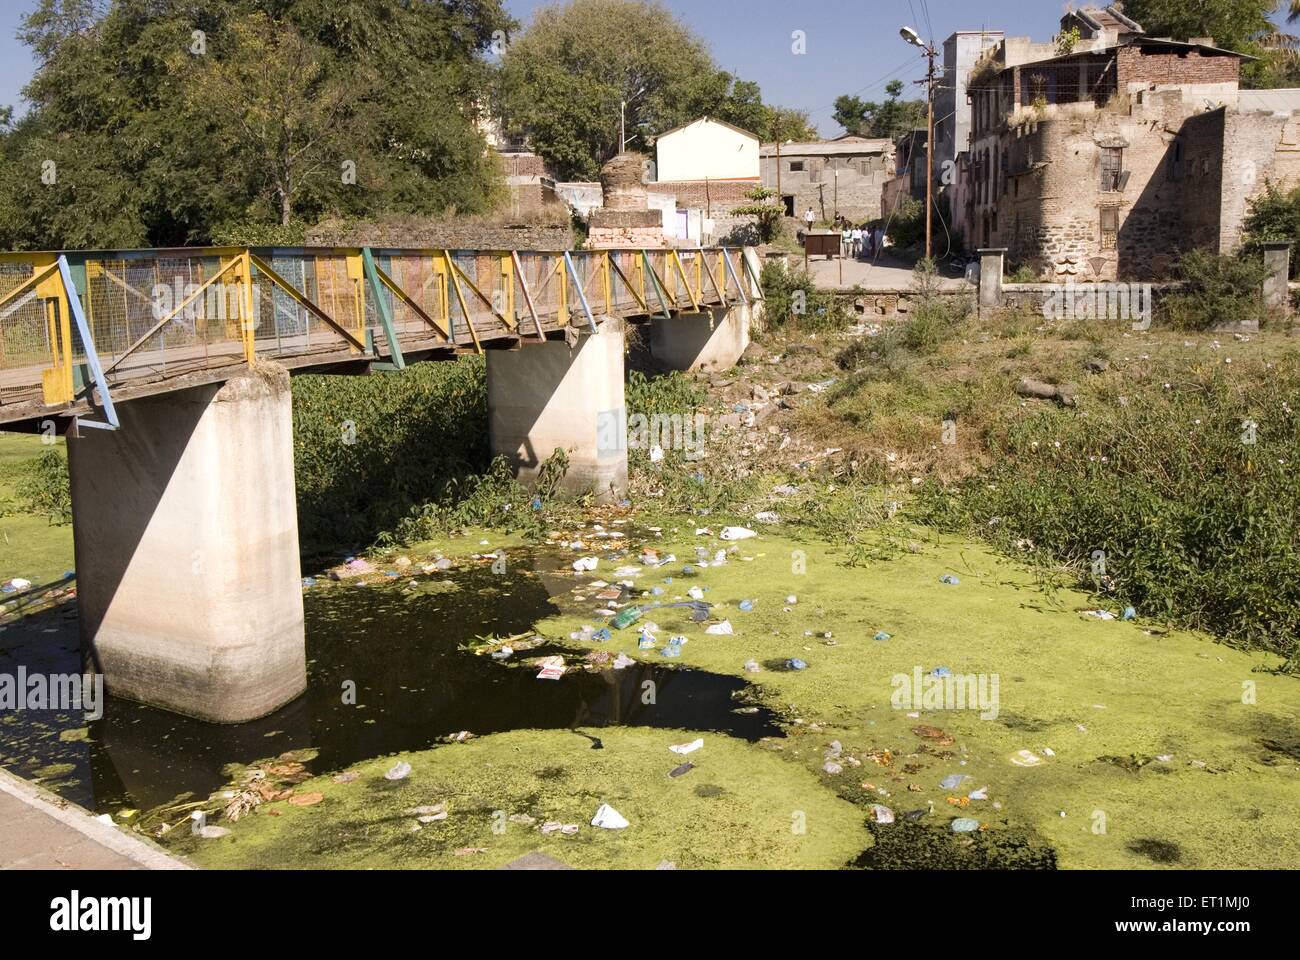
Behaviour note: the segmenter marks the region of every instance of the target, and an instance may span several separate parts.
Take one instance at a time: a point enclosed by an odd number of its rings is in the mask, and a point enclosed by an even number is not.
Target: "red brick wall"
[[[1118,49],[1117,71],[1121,89],[1129,82],[1168,84],[1189,83],[1222,83],[1238,81],[1241,63],[1237,57],[1204,55],[1200,50],[1192,50],[1181,56],[1178,52],[1143,52],[1141,48],[1129,46]]]
[[[713,217],[724,216],[736,208],[746,206],[753,202],[744,195],[762,184],[756,179],[739,181],[688,181],[662,182],[647,184],[647,193],[654,195],[675,195],[678,209],[707,209]]]

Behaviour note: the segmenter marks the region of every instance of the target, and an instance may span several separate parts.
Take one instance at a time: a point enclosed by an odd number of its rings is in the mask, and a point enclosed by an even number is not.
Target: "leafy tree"
[[[1126,15],[1142,24],[1149,36],[1166,36],[1185,41],[1195,37],[1213,37],[1217,46],[1250,53],[1259,38],[1276,32],[1270,16],[1278,6],[1278,0],[1125,0],[1124,9]]]
[[[1268,181],[1262,194],[1248,201],[1248,211],[1243,223],[1243,240],[1242,255],[1256,260],[1262,244],[1269,242],[1289,242],[1295,245],[1300,244],[1300,187],[1284,189],[1272,181]],[[1291,271],[1293,277],[1300,266],[1293,252]]]
[[[900,99],[904,88],[903,81],[895,80],[886,85],[887,98],[884,102],[865,101],[855,96],[847,95],[836,98],[834,119],[850,134],[892,140],[926,123],[926,103],[921,100],[904,101]]]
[[[785,212],[784,206],[779,200],[775,191],[760,186],[747,191],[745,197],[753,202],[748,205],[734,209],[732,214],[742,216],[754,216],[760,241],[768,244],[778,235]]]
[[[629,141],[642,150],[665,131],[707,115],[731,123],[768,140],[779,133],[802,137],[810,132],[805,114],[764,105],[758,85],[718,69],[704,43],[660,4],[651,0],[573,0],[565,5],[553,4],[538,10],[527,32],[507,46],[496,96],[496,110],[510,131],[524,133],[560,179],[595,179],[602,164],[620,151],[620,104],[626,103],[626,128]]]
[[[399,212],[432,215],[454,208],[471,212],[489,207],[499,190],[499,176],[465,105],[483,102],[491,72],[483,54],[513,23],[496,0],[141,0],[42,0],[24,20],[21,37],[37,55],[37,71],[24,92],[32,110],[9,131],[0,130],[0,247],[168,245],[205,242],[234,224],[272,224],[295,218]],[[344,189],[340,167],[348,159],[357,165],[356,188]]]

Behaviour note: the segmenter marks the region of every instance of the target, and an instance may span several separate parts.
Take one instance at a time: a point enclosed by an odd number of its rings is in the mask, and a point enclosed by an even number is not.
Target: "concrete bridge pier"
[[[750,342],[751,305],[737,304],[730,307],[706,308],[700,313],[680,313],[669,317],[657,316],[650,323],[650,353],[656,365],[667,370],[706,372],[720,372],[731,368],[738,362]]]
[[[679,313],[669,317],[657,316],[652,319],[650,327],[650,354],[657,365],[668,370],[706,372],[720,372],[735,366],[750,343],[751,333],[762,321],[764,307],[761,288],[753,278],[761,274],[761,267],[755,250],[746,247],[741,254],[747,262],[747,267],[738,267],[740,282],[744,284],[746,297],[728,307],[707,307],[699,313]]]
[[[304,626],[293,461],[292,414],[287,371],[265,361],[236,379],[118,404],[120,431],[82,430],[68,444],[83,645],[89,668],[103,673],[109,693],[208,721],[237,723],[267,715],[300,695],[306,688]]]
[[[531,485],[556,449],[565,450],[570,466],[561,489],[574,496],[593,492],[602,503],[621,499],[627,487],[627,449],[624,380],[625,335],[622,320],[606,319],[595,333],[583,333],[574,348],[562,341],[526,344],[518,351],[488,351],[486,367],[491,449],[494,456],[507,456],[521,481]]]

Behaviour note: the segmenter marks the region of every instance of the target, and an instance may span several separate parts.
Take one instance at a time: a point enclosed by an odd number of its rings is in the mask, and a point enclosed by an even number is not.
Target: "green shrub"
[[[1270,180],[1265,185],[1264,193],[1248,201],[1249,209],[1243,224],[1243,256],[1257,259],[1261,257],[1263,243],[1272,242],[1286,242],[1300,245],[1300,187],[1283,190]],[[1290,266],[1291,277],[1295,277],[1300,269],[1300,250],[1293,250]]]
[[[1263,284],[1267,271],[1261,260],[1216,255],[1203,250],[1192,250],[1183,255],[1174,269],[1175,279],[1182,282],[1183,287],[1165,297],[1161,307],[1169,322],[1176,328],[1203,330],[1220,323],[1247,321],[1265,322],[1269,314],[1263,299]]]
[[[934,352],[940,345],[953,337],[969,314],[970,305],[967,298],[941,295],[941,282],[933,260],[922,260],[914,270],[911,295],[912,305],[908,320],[897,328],[897,335],[902,345],[913,352],[925,354]]]
[[[853,322],[854,316],[849,305],[829,292],[818,289],[812,277],[803,271],[788,271],[780,261],[770,261],[764,265],[760,280],[766,301],[765,308],[766,321],[773,329],[788,325],[812,332],[819,332],[846,328]]]
[[[942,527],[980,533],[1010,550],[1032,546],[1032,552],[1070,565],[1083,583],[1114,592],[1114,600],[1134,605],[1140,614],[1215,633],[1243,647],[1273,650],[1300,666],[1300,548],[1295,517],[1300,516],[1300,477],[1295,459],[1300,448],[1300,420],[1293,405],[1300,394],[1300,363],[1292,357],[1249,379],[1229,379],[1220,368],[1164,386],[1134,390],[1127,403],[1081,411],[1049,410],[1011,421],[991,439],[996,465],[987,476],[949,490],[930,483],[918,498],[923,518]],[[1092,576],[1095,551],[1105,552],[1105,580]]]
[[[484,362],[473,356],[456,362],[414,364],[401,373],[362,377],[304,376],[293,379],[295,459],[300,529],[305,553],[355,543],[368,543],[382,531],[390,530],[417,505],[441,500],[452,484],[488,470],[489,460]]]
[[[23,463],[19,468],[16,492],[20,504],[29,512],[48,518],[52,524],[66,524],[72,521],[72,505],[66,456],[56,450],[51,449],[44,452],[38,457]]]

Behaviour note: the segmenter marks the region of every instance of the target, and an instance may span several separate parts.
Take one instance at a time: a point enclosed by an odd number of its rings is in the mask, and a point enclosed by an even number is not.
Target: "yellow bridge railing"
[[[74,404],[93,390],[88,353],[103,371],[95,377],[109,387],[154,382],[266,358],[298,367],[371,357],[401,364],[404,351],[482,351],[487,343],[541,338],[564,327],[594,325],[598,317],[654,316],[743,303],[760,296],[754,255],[739,248],[578,251],[565,253],[341,248],[180,248],[159,250],[0,254],[0,423],[37,408],[52,410]],[[75,323],[77,305],[85,324]],[[92,343],[83,343],[83,325]]]

